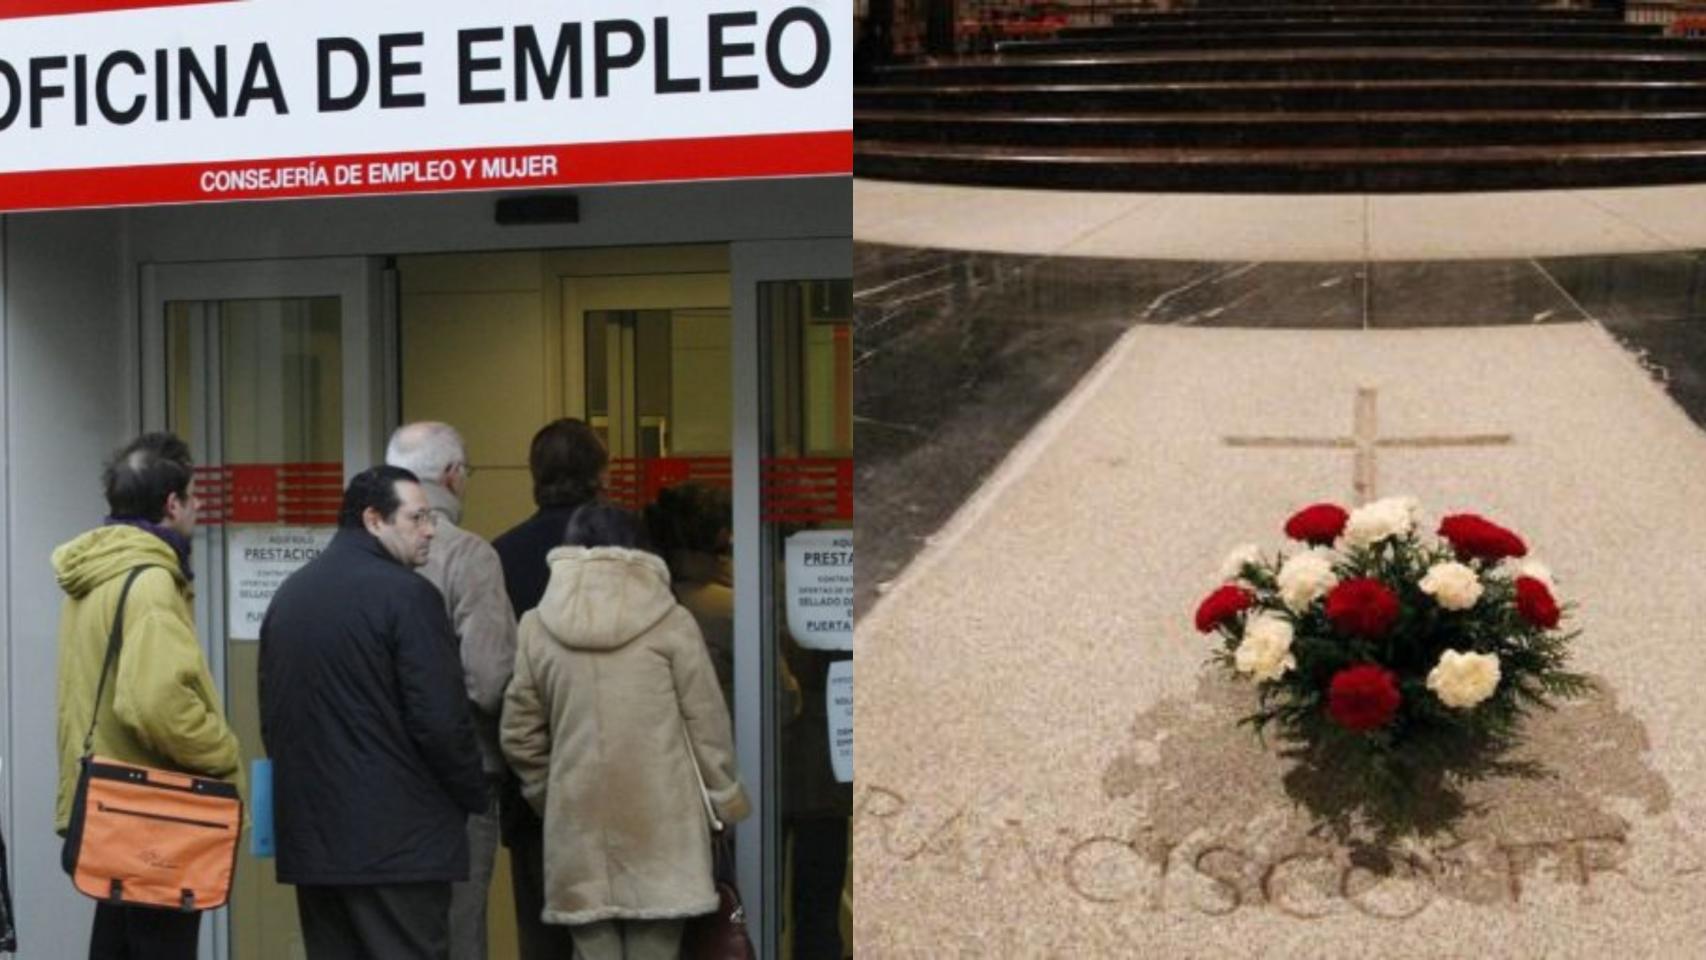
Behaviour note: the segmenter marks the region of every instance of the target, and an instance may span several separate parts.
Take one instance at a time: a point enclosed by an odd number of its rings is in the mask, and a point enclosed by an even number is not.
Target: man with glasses
[[[412,471],[418,478],[436,524],[433,548],[419,572],[439,589],[457,637],[469,706],[492,795],[490,806],[468,818],[470,861],[469,880],[453,885],[450,913],[451,960],[487,960],[487,902],[499,836],[497,793],[504,779],[505,762],[498,744],[498,724],[505,691],[513,671],[516,646],[516,620],[510,604],[498,555],[487,541],[459,526],[471,469],[462,437],[451,425],[438,422],[413,422],[396,430],[386,449],[386,464]]]
[[[358,473],[344,494],[337,534],[325,552],[285,580],[275,595],[260,630],[259,687],[263,739],[273,765],[277,879],[295,885],[308,960],[371,958],[441,960],[448,957],[451,885],[469,877],[468,815],[486,811],[490,799],[471,720],[455,635],[440,592],[415,572],[433,554],[438,519],[414,473],[384,465]]]

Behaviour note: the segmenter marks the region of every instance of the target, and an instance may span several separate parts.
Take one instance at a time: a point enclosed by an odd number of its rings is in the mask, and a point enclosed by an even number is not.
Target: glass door
[[[365,261],[341,260],[151,268],[145,276],[149,314],[145,333],[160,362],[151,365],[149,423],[175,431],[189,443],[196,461],[197,490],[205,503],[194,546],[197,626],[250,774],[252,815],[257,827],[242,843],[231,906],[204,928],[204,956],[245,960],[295,960],[304,956],[292,889],[277,883],[264,828],[268,817],[253,802],[263,757],[257,692],[258,628],[273,589],[330,542],[346,477],[378,461],[384,376],[371,313],[377,272]]]
[[[744,890],[762,889],[754,928],[764,936],[764,955],[789,960],[837,960],[852,956],[850,834],[853,733],[852,699],[853,479],[851,244],[846,241],[737,244],[733,251],[736,297],[737,384],[735,478],[735,559],[737,578],[754,586],[737,595],[736,741],[762,745],[758,755],[741,754],[743,778],[762,785],[755,821],[740,832],[738,855]]]
[[[631,509],[643,509],[662,488],[687,481],[726,488],[731,448],[730,311],[727,273],[684,273],[664,275],[565,277],[562,282],[567,382],[581,384],[586,422],[603,438],[611,457],[610,492],[612,499]]]

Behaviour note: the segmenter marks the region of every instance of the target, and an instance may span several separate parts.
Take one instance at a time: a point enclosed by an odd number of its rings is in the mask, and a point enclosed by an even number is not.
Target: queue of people
[[[285,580],[271,602],[260,631],[259,693],[264,751],[271,761],[278,878],[294,887],[307,956],[484,960],[487,906],[497,843],[509,846],[521,957],[675,958],[686,919],[714,910],[710,816],[733,824],[749,811],[736,768],[728,704],[700,624],[717,624],[716,612],[688,611],[671,588],[672,577],[640,518],[600,500],[607,455],[597,436],[581,421],[561,418],[538,431],[528,455],[537,513],[490,543],[458,526],[471,470],[460,435],[445,423],[410,423],[392,435],[384,464],[357,473],[344,492],[336,534],[326,550]],[[66,829],[85,726],[93,715],[95,754],[154,768],[242,782],[240,755],[195,635],[189,557],[198,508],[189,450],[178,437],[142,435],[116,453],[102,475],[110,513],[102,524],[55,550],[52,561],[64,594],[59,640],[59,831]],[[98,904],[88,952],[92,958],[194,958],[201,914],[104,902]],[[104,688],[99,683],[122,582],[143,566],[123,608],[123,642]]]

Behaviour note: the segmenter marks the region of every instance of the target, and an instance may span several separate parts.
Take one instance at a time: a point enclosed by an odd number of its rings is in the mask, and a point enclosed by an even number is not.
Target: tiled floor
[[[973,252],[855,243],[856,385],[860,575],[857,608],[861,613],[1035,424],[1061,401],[1122,333],[1135,324],[1294,328],[1381,329],[1598,321],[1638,355],[1696,421],[1706,427],[1706,252],[1691,250],[1530,258],[1394,261],[1359,258],[1328,262],[1097,258]]]

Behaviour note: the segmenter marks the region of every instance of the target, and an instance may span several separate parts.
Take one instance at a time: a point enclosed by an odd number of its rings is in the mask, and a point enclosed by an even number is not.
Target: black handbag
[[[713,864],[713,882],[719,898],[718,908],[712,913],[690,918],[684,931],[682,957],[686,960],[753,960],[755,953],[747,927],[744,908],[734,881],[734,869],[731,843],[726,831],[719,830],[712,834]]]

